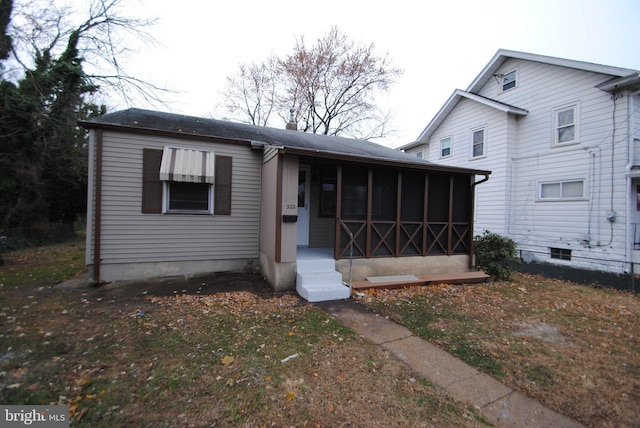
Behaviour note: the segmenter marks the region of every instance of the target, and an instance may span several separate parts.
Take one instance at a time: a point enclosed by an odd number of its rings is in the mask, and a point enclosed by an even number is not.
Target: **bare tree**
[[[401,69],[392,67],[388,56],[376,56],[374,44],[358,45],[333,26],[330,31],[309,48],[303,38],[296,41],[292,54],[274,61],[273,57],[261,65],[253,65],[248,73],[246,67],[241,66],[238,76],[228,78],[226,91],[222,94],[228,105],[237,107],[228,110],[232,116],[253,124],[263,125],[273,123],[274,113],[284,122],[289,121],[289,110],[293,107],[300,131],[330,135],[342,135],[368,139],[381,138],[389,135],[389,114],[382,111],[377,102],[376,96],[388,91],[391,86],[402,73]],[[256,81],[261,82],[268,81],[268,97],[264,85],[256,85]],[[262,121],[254,121],[258,110]]]
[[[76,4],[73,6],[52,0],[24,0],[14,2],[12,17],[7,32],[13,43],[8,69],[4,70],[3,79],[16,81],[22,77],[26,71],[34,67],[39,58],[46,56],[55,57],[65,50],[71,37],[77,38],[77,48],[82,57],[83,71],[87,79],[102,92],[115,91],[128,103],[138,98],[155,103],[161,103],[160,95],[164,89],[127,73],[123,65],[134,52],[130,47],[134,39],[150,46],[156,41],[144,30],[155,23],[155,19],[140,18],[127,16],[123,0],[89,0],[86,10],[80,10]]]
[[[239,64],[238,75],[227,77],[227,84],[222,97],[223,107],[233,117],[239,117],[243,121],[254,125],[267,126],[272,118],[274,110],[277,106],[277,102],[279,79],[279,67],[277,57],[272,55],[263,64]]]

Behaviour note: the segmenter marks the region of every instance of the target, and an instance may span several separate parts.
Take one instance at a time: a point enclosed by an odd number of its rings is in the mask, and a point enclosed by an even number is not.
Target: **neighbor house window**
[[[518,71],[514,70],[502,76],[501,87],[501,91],[506,91],[513,88],[517,86],[517,72]]]
[[[552,248],[554,247],[550,248],[550,256],[552,259],[565,260],[571,260],[571,255],[572,251],[570,249],[556,248]]]
[[[471,131],[472,149],[472,158],[482,157],[485,156],[485,150],[486,128],[482,127],[484,128],[476,129]]]
[[[452,141],[451,137],[446,137],[448,138],[441,139],[440,142],[440,157],[443,158],[451,156],[451,141]]]
[[[423,151],[419,151],[415,153],[417,158],[422,159],[423,157]]]
[[[558,145],[574,143],[578,141],[578,133],[579,129],[578,124],[578,118],[579,110],[577,105],[573,105],[555,109],[553,110],[554,132],[554,144]]]
[[[572,181],[563,181],[543,183],[540,184],[540,191],[539,200],[571,200],[584,198],[584,180],[574,180]]]

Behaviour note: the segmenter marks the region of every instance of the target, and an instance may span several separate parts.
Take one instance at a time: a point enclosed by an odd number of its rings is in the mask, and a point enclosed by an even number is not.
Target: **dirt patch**
[[[520,337],[529,337],[556,344],[560,344],[565,343],[566,339],[560,332],[559,328],[549,324],[541,322],[531,324],[525,323],[518,325],[519,330],[513,334]]]

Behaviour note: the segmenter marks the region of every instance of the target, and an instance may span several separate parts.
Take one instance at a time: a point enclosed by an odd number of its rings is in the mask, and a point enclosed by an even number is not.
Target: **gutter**
[[[331,152],[319,150],[290,147],[285,147],[279,150],[284,154],[290,154],[309,157],[351,162],[356,162],[406,168],[452,173],[480,175],[488,176],[491,172],[484,170],[479,170],[447,166],[439,164],[424,162],[413,162],[409,160],[405,161],[400,159],[383,158],[379,157],[359,155]]]
[[[474,187],[485,182],[489,180],[489,178],[490,172],[486,172],[488,173],[483,173],[484,177],[484,178],[479,181],[474,182],[472,185],[472,187]]]

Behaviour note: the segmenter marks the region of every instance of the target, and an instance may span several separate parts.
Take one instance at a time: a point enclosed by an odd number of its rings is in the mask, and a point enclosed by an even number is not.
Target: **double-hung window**
[[[579,134],[579,106],[577,104],[573,105],[560,107],[553,110],[553,133],[554,131],[553,142],[554,145],[561,145],[574,143],[578,142]]]
[[[486,127],[481,128],[473,129],[471,131],[471,150],[472,158],[477,158],[486,156]]]
[[[443,158],[450,157],[452,153],[452,146],[451,148],[452,139],[451,137],[447,137],[440,140],[440,157]]]

